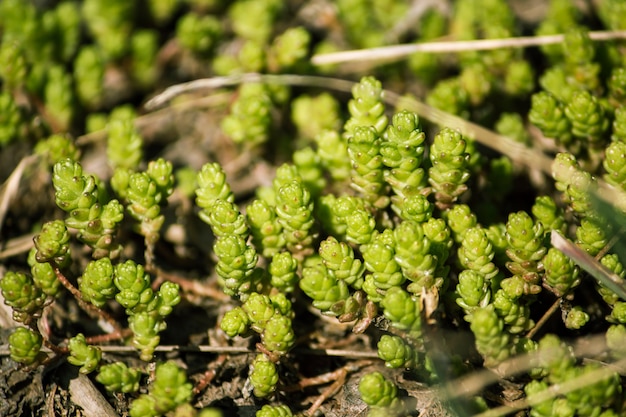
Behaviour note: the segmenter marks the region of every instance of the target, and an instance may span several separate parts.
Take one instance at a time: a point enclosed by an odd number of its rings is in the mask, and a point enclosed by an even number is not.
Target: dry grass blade
[[[18,194],[19,184],[25,169],[37,160],[40,157],[37,155],[32,155],[23,158],[2,186],[0,190],[0,231],[2,230],[2,226],[7,212],[10,205],[13,200]]]
[[[626,366],[626,358],[619,361],[583,374],[573,379],[557,384],[552,385],[547,389],[531,396],[515,401],[508,405],[494,408],[474,416],[475,417],[500,417],[521,410],[525,409],[533,405],[554,399],[559,396],[583,389],[606,379],[615,373],[623,373]]]
[[[0,250],[0,259],[4,259],[24,253],[29,251],[34,245],[33,239],[36,235],[34,233],[30,233],[25,235],[14,238],[3,242],[2,250]]]
[[[602,284],[620,296],[624,300],[626,300],[626,287],[623,280],[610,270],[573,243],[566,239],[558,231],[551,231],[551,244],[565,254],[583,269],[594,277]]]
[[[161,93],[149,100],[145,105],[146,109],[153,110],[164,105],[175,97],[182,94],[200,90],[207,90],[230,86],[238,85],[244,83],[256,83],[260,82],[274,84],[297,86],[318,87],[331,89],[341,91],[350,92],[354,84],[352,81],[327,77],[288,74],[274,75],[254,73],[245,73],[247,74],[200,79],[175,85],[169,87]]]
[[[550,350],[543,350],[514,357],[503,362],[495,369],[478,370],[451,381],[439,388],[439,398],[452,402],[462,397],[469,398],[479,394],[490,385],[497,384],[500,380],[512,377],[529,371],[538,366],[540,358],[544,355],[550,355]],[[557,384],[539,394],[515,401],[506,405],[489,410],[473,417],[498,417],[519,411],[541,402],[553,399],[561,395],[584,388],[605,379],[616,372],[623,375],[626,364],[626,359],[613,363],[562,384]],[[574,355],[579,358],[593,358],[606,352],[607,348],[604,333],[600,335],[581,337],[572,345]]]
[[[77,372],[76,368],[71,368],[66,364],[60,372],[63,382],[68,386],[71,397],[75,404],[79,405],[84,411],[85,415],[90,416],[113,417],[119,417],[113,408],[102,394],[94,385],[86,375]]]
[[[351,62],[365,62],[380,61],[385,62],[401,60],[410,55],[417,53],[433,53],[437,54],[498,49],[511,48],[521,48],[561,43],[565,39],[563,34],[541,36],[504,38],[460,41],[441,41],[395,45],[366,49],[345,51],[314,55],[311,60],[314,65],[326,65]],[[606,41],[626,38],[626,31],[598,31],[588,33],[591,39],[597,41]]]
[[[509,157],[516,162],[550,173],[552,160],[539,151],[525,146],[507,137],[496,133],[476,124],[430,106],[418,100],[400,96],[386,89],[383,93],[383,99],[386,103],[413,111],[421,117],[434,123],[456,129],[464,135],[481,143]],[[146,104],[146,108],[153,110],[164,105],[179,95],[200,90],[207,90],[244,83],[257,82],[296,86],[317,87],[339,91],[350,92],[355,83],[348,80],[327,77],[294,75],[290,74],[272,75],[253,73],[239,75],[196,80],[172,86],[153,98]]]
[[[402,108],[415,112],[418,116],[441,126],[446,126],[457,130],[465,136],[507,156],[513,161],[521,164],[531,169],[538,169],[548,175],[552,175],[552,159],[537,149],[528,147],[514,140],[454,115],[430,106],[416,99],[405,97],[388,90],[383,91],[383,100],[396,108]],[[329,77],[288,74],[273,75],[254,73],[248,73],[239,75],[201,79],[175,85],[168,88],[147,102],[146,108],[153,111],[169,102],[176,97],[182,94],[254,82],[295,86],[314,87],[345,92],[350,92],[355,82],[347,80]],[[626,212],[626,193],[610,186],[598,178],[596,182],[598,196],[612,202],[614,206]]]

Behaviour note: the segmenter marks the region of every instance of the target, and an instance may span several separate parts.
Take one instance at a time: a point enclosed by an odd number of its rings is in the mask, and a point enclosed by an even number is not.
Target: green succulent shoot
[[[132,401],[129,413],[131,417],[154,417],[166,414],[174,410],[180,405],[188,403],[191,400],[193,393],[192,383],[187,382],[187,377],[185,371],[172,361],[164,362],[156,365],[154,383],[149,387],[149,393],[140,395],[139,397]]]
[[[398,398],[398,394],[396,385],[385,377],[382,373],[376,371],[364,375],[359,382],[359,390],[362,399],[370,408],[370,414],[379,412],[379,415],[396,416],[402,415],[404,407],[402,401]]]
[[[264,404],[260,410],[256,412],[255,417],[291,417],[294,415],[288,406],[284,405],[279,405],[275,406]]]
[[[102,356],[101,350],[97,347],[89,345],[86,342],[85,336],[80,333],[69,340],[68,347],[70,354],[67,361],[72,364],[80,367],[79,372],[86,374],[98,369]]]
[[[261,398],[269,396],[274,393],[279,378],[276,365],[272,362],[263,354],[258,354],[250,366],[249,378],[254,390],[254,395]]]
[[[476,347],[478,351],[484,357],[484,365],[488,367],[494,366],[506,359],[511,355],[511,345],[510,334],[504,330],[504,322],[498,315],[493,306],[489,306],[476,309],[472,315],[470,327],[476,338]]]
[[[13,320],[28,324],[40,314],[47,296],[35,283],[32,277],[23,273],[19,272],[8,271],[0,280],[0,289],[6,305],[12,307],[13,311]]]
[[[465,184],[468,180],[470,176],[468,169],[469,155],[466,151],[466,143],[460,133],[448,128],[443,128],[435,137],[433,143],[430,148],[430,159],[432,165],[428,172],[429,176],[429,181],[434,192],[438,207],[445,209],[450,207],[467,188]]]
[[[46,355],[41,350],[43,339],[41,335],[31,329],[23,327],[17,327],[9,337],[9,349],[11,359],[19,363],[26,365],[32,365],[46,358]]]
[[[31,272],[34,284],[45,294],[48,296],[54,297],[59,294],[61,284],[52,265],[47,262],[42,263],[37,261],[36,258],[37,249],[34,248],[29,251],[28,259],[28,263],[31,267]]]
[[[116,239],[117,228],[122,220],[124,208],[117,200],[112,200],[104,205],[100,203],[98,190],[95,177],[83,175],[81,164],[70,159],[64,159],[54,165],[52,179],[55,190],[55,197],[57,205],[69,214],[65,221],[66,226],[78,230],[78,238],[91,247],[95,258],[102,258],[106,256],[114,258],[120,255],[121,246]]]
[[[385,361],[385,366],[392,368],[411,368],[416,366],[418,362],[418,354],[416,348],[407,343],[405,340],[398,336],[390,335],[382,335],[377,345],[379,359],[380,358]]]
[[[98,374],[96,378],[97,381],[104,385],[107,391],[127,393],[135,392],[139,389],[139,385],[141,374],[137,369],[127,367],[123,362],[116,362],[114,363],[101,366]]]

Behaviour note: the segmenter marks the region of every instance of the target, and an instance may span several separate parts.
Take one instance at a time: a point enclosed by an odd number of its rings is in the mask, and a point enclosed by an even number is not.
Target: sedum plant
[[[410,381],[450,383],[455,396],[456,380],[487,367],[497,380],[458,407],[467,414],[487,411],[489,407],[522,404],[505,396],[525,397],[522,414],[604,416],[623,414],[623,382],[608,362],[624,358],[625,324],[621,191],[624,187],[626,71],[620,41],[598,43],[596,29],[622,29],[626,9],[616,0],[589,3],[584,11],[566,0],[551,0],[541,21],[520,20],[513,3],[497,0],[418,3],[341,0],[336,5],[255,0],[146,0],[146,14],[135,3],[102,0],[46,2],[0,1],[0,141],[5,169],[0,215],[3,234],[1,293],[18,326],[9,334],[7,354],[31,373],[64,358],[107,390],[107,399],[132,416],[200,416],[236,414],[219,396],[232,386],[237,395],[227,403],[253,407],[259,417],[328,414],[327,400],[351,378],[360,378],[358,389],[370,416],[412,415],[421,392],[411,389]],[[421,52],[404,61],[321,65],[324,52],[405,43],[410,46],[434,39],[516,41],[521,29],[539,34],[563,34],[562,42],[540,46],[530,53],[511,47],[437,55]],[[574,351],[575,339],[593,336],[607,342],[604,354]],[[177,339],[188,329],[179,322],[201,309],[208,320],[188,320],[201,329],[199,338]],[[323,361],[326,374],[307,358],[347,352],[368,360]],[[13,155],[24,156],[33,148],[38,162],[26,162],[9,177]],[[609,281],[593,283],[580,251],[594,258],[592,270]],[[150,97],[161,99],[171,92],[184,93],[155,112]],[[314,77],[333,73],[350,74],[358,81],[348,87],[342,80]],[[191,358],[211,349],[206,370],[199,369]],[[15,256],[13,238],[28,233],[28,244]],[[5,384],[6,399],[23,398],[17,386]],[[515,377],[508,372],[522,354],[530,355]],[[594,190],[610,196],[610,211],[597,201]],[[541,176],[546,156],[553,160],[551,176]],[[159,93],[171,84],[213,77]],[[317,384],[327,384],[315,399],[309,398]],[[415,103],[413,93],[440,111]],[[560,235],[568,241],[565,247],[552,242]],[[366,51],[370,60],[386,50]],[[514,141],[492,136],[489,127]],[[16,183],[27,191],[14,198]],[[330,94],[337,87],[349,96]]]

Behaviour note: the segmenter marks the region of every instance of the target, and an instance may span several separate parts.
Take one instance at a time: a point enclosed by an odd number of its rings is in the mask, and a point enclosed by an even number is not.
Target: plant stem
[[[114,328],[116,332],[121,333],[122,331],[122,326],[107,312],[84,300],[81,293],[65,276],[60,270],[58,266],[53,263],[51,263],[56,276],[61,283],[75,298],[83,310],[87,312],[103,319],[109,323]]]

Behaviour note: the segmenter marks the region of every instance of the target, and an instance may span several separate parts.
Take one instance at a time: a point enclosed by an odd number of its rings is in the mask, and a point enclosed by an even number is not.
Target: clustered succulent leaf
[[[271,395],[275,390],[279,378],[276,366],[273,362],[271,362],[267,356],[263,354],[258,354],[250,366],[250,371],[249,378],[254,390],[254,396],[262,398]]]
[[[213,248],[218,260],[216,271],[220,278],[225,293],[229,295],[237,295],[244,297],[248,294],[257,290],[257,286],[261,285],[258,274],[254,273],[258,258],[255,248],[247,244],[249,233],[249,227],[245,218],[234,203],[234,197],[226,180],[225,173],[219,164],[213,163],[206,163],[197,175],[196,201],[202,210],[198,213],[202,220],[210,225],[216,240]],[[264,213],[259,209],[253,216],[270,215],[268,206],[268,211]],[[259,225],[256,229],[256,235],[260,236]],[[263,220],[258,219],[261,224]],[[263,240],[262,236],[257,238]]]
[[[385,185],[382,159],[380,152],[381,140],[377,131],[371,126],[358,126],[357,124],[348,140],[348,151],[352,165],[352,187],[370,203],[376,207],[385,207],[388,203],[388,198],[381,196]]]
[[[443,128],[435,137],[433,143],[430,148],[430,158],[432,166],[429,170],[429,181],[434,192],[437,204],[441,209],[449,208],[467,188],[466,183],[470,175],[467,169],[469,158],[469,154],[465,153],[466,143],[460,133],[448,128]]]
[[[146,273],[143,266],[129,260],[115,266],[113,274],[113,282],[118,291],[115,295],[116,301],[124,307],[128,315],[129,326],[133,333],[133,345],[140,351],[140,355],[143,360],[151,360],[154,350],[159,345],[160,339],[159,333],[166,328],[165,318],[171,313],[173,307],[180,302],[180,288],[178,283],[164,282],[157,292],[152,289],[150,276]],[[105,266],[103,270],[97,271],[106,274],[107,269]],[[100,276],[105,281],[109,281],[105,276]]]
[[[46,295],[35,283],[32,277],[20,272],[9,271],[4,275],[0,281],[0,289],[6,305],[12,307],[13,311],[13,319],[18,322],[29,324],[33,318],[40,314],[46,299]]]
[[[47,262],[39,262],[36,258],[37,249],[33,248],[29,253],[28,259],[28,263],[31,267],[31,272],[34,284],[41,289],[42,292],[48,296],[54,297],[60,293],[60,283],[53,266]]]
[[[167,198],[173,191],[174,183],[173,168],[171,163],[162,159],[158,159],[149,163],[148,168],[145,172],[135,172],[131,173],[128,179],[128,187],[124,193],[128,202],[128,213],[140,223],[138,227],[140,234],[144,236],[149,250],[153,247],[160,237],[159,233],[164,221],[164,216],[161,212],[161,207],[166,204]]]
[[[425,186],[425,172],[421,166],[423,161],[425,134],[420,128],[417,114],[406,111],[395,113],[392,119],[392,123],[385,131],[384,138],[380,150],[383,164],[389,169],[384,172],[385,181],[390,184],[395,194],[392,198],[394,211],[400,216],[409,197],[417,196],[419,191]]]
[[[265,86],[261,84],[245,84],[240,87],[238,97],[235,103],[232,105],[230,114],[223,119],[221,127],[226,134],[236,143],[245,144],[249,147],[253,147],[260,146],[268,140],[269,136],[269,129],[272,121],[271,116],[272,100]]]
[[[99,366],[102,354],[100,349],[98,347],[87,345],[85,337],[82,333],[80,333],[69,340],[68,346],[70,354],[67,361],[72,364],[80,367],[79,371],[86,374],[96,370]]]
[[[97,381],[104,385],[108,391],[126,393],[135,392],[139,389],[139,385],[141,374],[137,369],[127,367],[123,362],[116,362],[114,363],[101,366],[97,378],[96,376]]]
[[[70,215],[65,220],[65,226],[78,230],[78,238],[93,248],[93,258],[102,258],[106,256],[114,258],[118,256],[122,248],[116,239],[117,228],[124,216],[124,209],[118,200],[111,200],[103,205],[99,200],[99,192],[95,177],[91,175],[84,175],[80,164],[70,159],[66,159],[54,165],[53,183],[55,190],[56,204]]]
[[[354,251],[347,243],[338,241],[335,237],[331,236],[320,243],[319,254],[323,261],[324,266],[327,268],[329,276],[338,280],[342,280],[347,284],[357,289],[361,287],[363,280],[363,274],[365,267],[361,261],[355,257]]]
[[[385,361],[386,366],[393,368],[410,368],[416,366],[418,359],[417,350],[400,337],[391,335],[382,335],[377,345],[378,351],[378,356]]]
[[[259,334],[263,345],[267,351],[280,355],[287,353],[293,346],[295,339],[295,335],[292,324],[293,313],[290,300],[281,292],[271,296],[253,292],[247,298],[243,304],[230,310],[224,315],[220,324],[221,329],[230,337],[241,336],[247,336],[249,328]]]
[[[350,294],[347,283],[330,274],[328,269],[323,263],[318,260],[303,268],[302,275],[299,285],[303,292],[312,299],[313,306],[317,308],[323,313],[331,313],[334,305],[347,299]]]
[[[352,92],[353,98],[348,102],[348,107],[351,117],[346,123],[344,127],[346,135],[349,137],[353,136],[357,127],[363,127],[372,126],[375,132],[379,135],[384,131],[388,123],[388,119],[385,113],[385,107],[382,98],[382,83],[373,77],[365,77],[353,87]]]
[[[107,158],[113,169],[115,169],[114,176],[111,182],[113,187],[119,195],[124,196],[123,192],[126,187],[118,187],[115,179],[117,175],[121,175],[124,170],[137,170],[143,157],[143,139],[136,129],[135,124],[136,115],[130,107],[121,106],[113,110],[106,125],[108,135],[107,146]]]
[[[265,404],[260,410],[256,412],[255,417],[291,417],[294,415],[288,406],[284,405],[273,406]]]
[[[317,153],[320,158],[321,165],[328,171],[332,179],[339,181],[343,181],[349,178],[351,170],[350,160],[348,152],[347,142],[342,137],[337,130],[324,130],[315,135],[315,142],[317,146]]]
[[[397,396],[397,388],[395,384],[387,379],[384,375],[376,371],[367,374],[362,377],[359,383],[359,391],[363,400],[370,408],[370,416],[374,410],[380,411],[380,415],[395,416],[402,415],[403,409],[403,405]]]
[[[114,283],[114,268],[109,258],[104,258],[92,261],[86,266],[82,276],[79,279],[79,288],[84,300],[89,302],[98,307],[103,307],[107,301],[114,298],[118,290]]]
[[[562,296],[566,294],[571,290],[580,284],[579,271],[575,264],[564,254],[556,248],[550,248],[544,257],[542,262],[545,273],[543,280],[544,284],[558,296]]]
[[[487,306],[478,308],[472,312],[470,327],[476,339],[476,348],[483,357],[485,366],[490,367],[494,366],[506,359],[511,355],[511,339],[509,334],[504,330],[504,320],[500,318],[491,304]]]
[[[521,275],[526,284],[524,291],[527,294],[535,294],[540,291],[539,282],[539,278],[540,266],[539,262],[546,252],[546,248],[543,245],[543,227],[542,223],[535,223],[528,213],[522,211],[510,214],[506,226],[506,235],[509,247],[506,252],[511,261],[506,263],[506,267],[514,274]]]
[[[621,387],[617,373],[611,372],[606,372],[605,377],[596,382],[543,402],[537,402],[531,401],[533,414],[541,416],[564,412],[568,415],[598,415],[617,401],[621,401]],[[540,366],[544,369],[545,377],[532,381],[525,387],[525,391],[530,399],[556,384],[579,379],[584,380],[586,375],[598,370],[601,365],[595,363],[577,364],[573,354],[557,336],[550,334],[539,340],[538,349],[542,354],[540,358]]]
[[[380,302],[383,309],[384,316],[390,321],[392,326],[399,329],[404,330],[410,335],[415,338],[420,338],[422,326],[421,308],[418,300],[400,287],[392,287],[386,293],[384,297]]]
[[[129,414],[133,417],[154,417],[162,415],[174,410],[180,405],[186,404],[192,398],[192,384],[187,381],[187,377],[185,371],[172,361],[160,363],[156,366],[154,381],[150,387],[149,393],[143,394],[134,400],[131,404]]]
[[[296,126],[300,136],[311,139],[315,139],[320,147],[320,138],[326,135],[337,131],[340,126],[341,121],[339,113],[339,103],[330,93],[322,93],[316,96],[302,95],[297,97],[292,101],[291,110],[291,118]],[[336,157],[333,153],[329,153],[328,157]]]
[[[301,180],[294,180],[278,188],[276,195],[276,211],[278,223],[282,226],[283,232],[286,242],[286,246],[291,252],[300,256],[310,252],[313,240],[316,236],[314,229],[315,220],[313,216],[313,212],[314,204],[311,198],[310,191],[306,188]]]
[[[9,337],[9,346],[11,359],[19,363],[26,365],[30,365],[35,363],[38,361],[45,359],[46,355],[40,351],[42,346],[43,340],[42,336],[39,333],[24,327],[17,327]]]

